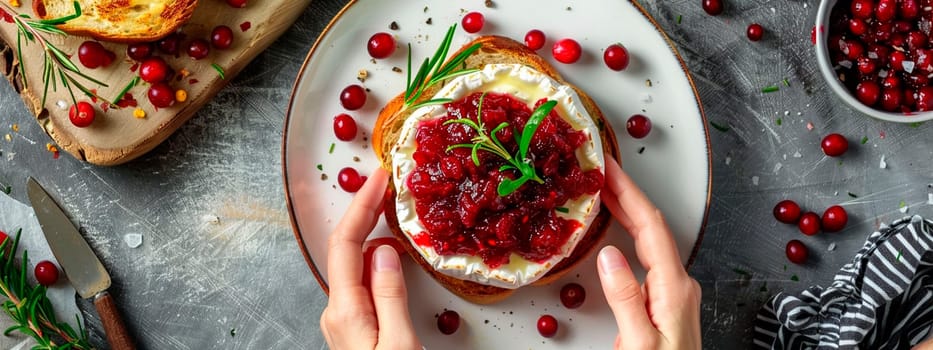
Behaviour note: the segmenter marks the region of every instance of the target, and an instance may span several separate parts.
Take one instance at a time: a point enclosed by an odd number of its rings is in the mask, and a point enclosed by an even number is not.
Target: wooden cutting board
[[[101,100],[94,104],[98,115],[91,127],[77,128],[69,122],[68,113],[72,100],[67,90],[59,85],[57,91],[49,90],[45,105],[41,105],[43,90],[43,52],[39,43],[23,41],[22,49],[23,63],[16,59],[17,26],[0,20],[0,37],[7,45],[0,44],[0,70],[10,81],[40,125],[60,149],[79,159],[98,165],[117,165],[136,158],[157,146],[188,120],[259,53],[267,47],[295,21],[312,0],[250,0],[245,8],[233,8],[223,0],[200,0],[198,6],[189,22],[179,29],[187,39],[182,41],[182,48],[187,47],[187,41],[193,38],[203,38],[209,41],[210,32],[218,25],[227,25],[235,31],[233,45],[227,50],[212,49],[208,58],[193,60],[182,50],[178,58],[157,52],[177,72],[186,71],[190,74],[182,78],[180,73],[170,83],[173,89],[187,91],[187,100],[168,108],[157,109],[148,101],[147,94],[149,84],[142,81],[128,91],[137,102],[137,107],[103,110]],[[113,100],[138,74],[132,70],[136,63],[126,56],[126,44],[101,42],[104,46],[114,52],[118,58],[107,68],[87,69],[77,59],[77,48],[84,41],[93,39],[77,36],[44,35],[46,39],[69,55],[81,71],[108,85],[102,86],[77,78],[99,95]],[[20,0],[21,4],[16,10],[34,17],[31,0]],[[28,88],[24,87],[19,65],[24,64]],[[145,112],[145,118],[134,117],[134,111],[138,108]],[[91,101],[75,89],[77,100]],[[224,80],[212,64],[223,67]]]

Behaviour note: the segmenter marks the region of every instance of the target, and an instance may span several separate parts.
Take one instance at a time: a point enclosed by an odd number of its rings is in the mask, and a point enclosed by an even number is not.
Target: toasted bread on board
[[[119,42],[139,42],[152,41],[168,35],[189,20],[199,0],[78,0],[83,15],[58,26],[64,31],[76,35],[86,35],[101,40]],[[43,19],[53,19],[75,14],[74,0],[34,0],[33,5],[34,14]]]
[[[614,158],[619,159],[617,142],[611,126],[593,100],[583,91],[564,80],[554,68],[542,58],[522,44],[511,39],[498,36],[481,36],[463,47],[467,47],[480,42],[481,48],[466,59],[465,64],[467,68],[481,68],[488,64],[522,64],[549,76],[560,83],[572,87],[580,97],[582,104],[592,118],[599,130],[604,152]],[[385,200],[385,212],[386,220],[392,232],[415,261],[444,287],[465,300],[480,304],[488,304],[500,301],[512,294],[515,290],[481,284],[449,276],[436,271],[411,244],[404,232],[400,229],[397,215],[394,184],[389,183]],[[402,110],[404,99],[404,92],[388,102],[379,115],[372,134],[374,150],[384,169],[393,171],[391,153],[400,136],[402,125],[414,110]],[[570,256],[557,263],[547,274],[532,285],[542,285],[555,281],[569,271],[587,256],[592,249],[601,239],[610,223],[610,215],[606,207],[600,206],[598,214]],[[434,86],[423,93],[422,99],[428,99],[442,87]],[[450,56],[455,57],[459,52]]]

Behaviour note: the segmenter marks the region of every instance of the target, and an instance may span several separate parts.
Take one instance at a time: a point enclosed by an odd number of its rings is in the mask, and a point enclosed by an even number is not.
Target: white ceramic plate
[[[433,53],[447,28],[471,10],[484,13],[487,22],[480,34],[502,35],[521,41],[529,29],[540,29],[549,36],[545,48],[538,52],[558,68],[564,78],[586,90],[601,107],[617,134],[625,168],[666,215],[678,243],[682,260],[687,264],[701,237],[709,202],[710,176],[710,154],[706,123],[693,86],[680,58],[652,19],[631,2],[620,0],[593,0],[572,2],[543,2],[532,0],[494,1],[494,8],[483,7],[484,2],[357,0],[347,5],[313,46],[297,80],[286,120],[283,158],[286,194],[297,238],[315,275],[326,291],[327,238],[353,197],[336,186],[337,172],[344,167],[355,167],[364,175],[379,167],[367,138],[340,143],[333,134],[332,118],[343,111],[337,96],[344,87],[356,83],[359,70],[364,69],[370,73],[364,84],[370,90],[365,107],[351,113],[363,131],[370,131],[381,106],[404,89],[405,74],[393,72],[392,67],[406,68],[406,45],[411,43],[416,62]],[[510,349],[607,348],[613,343],[617,330],[598,283],[594,254],[561,280],[547,287],[523,288],[504,302],[486,306],[472,305],[452,295],[413,263],[404,258],[413,318],[419,337],[429,349]],[[382,30],[397,35],[399,48],[391,58],[372,62],[365,49],[369,36]],[[583,58],[572,66],[555,62],[549,53],[551,44],[563,37],[575,38],[585,50]],[[610,71],[602,62],[602,49],[615,42],[627,46],[633,61],[625,72]],[[561,306],[557,292],[567,282],[578,282],[587,289],[587,300],[581,308],[570,311]],[[637,112],[651,117],[654,127],[647,139],[635,140],[625,132],[625,120]],[[446,336],[437,331],[435,316],[447,308],[458,311],[463,322],[457,334]],[[630,238],[616,223],[612,225],[603,244],[616,244],[627,252],[633,265],[637,265]],[[561,322],[558,336],[549,339],[539,336],[535,321],[543,314],[552,314]],[[458,29],[454,45],[464,44],[473,37]],[[381,221],[372,237],[392,235]],[[399,30],[388,30],[392,21],[397,22]]]

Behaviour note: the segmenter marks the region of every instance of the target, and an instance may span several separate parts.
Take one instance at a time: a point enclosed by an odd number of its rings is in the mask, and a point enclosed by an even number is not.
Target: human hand
[[[677,246],[661,213],[611,157],[607,157],[606,168],[606,185],[601,196],[603,202],[623,227],[634,239],[637,257],[647,271],[644,285],[640,285],[625,257],[615,246],[604,247],[598,254],[598,271],[605,295],[616,319],[619,332],[615,342],[615,349],[701,349],[701,339],[699,313],[701,298],[701,290],[699,284],[687,274],[680,260]]]
[[[421,349],[421,345],[415,334],[409,314],[406,289],[398,254],[392,247],[384,245],[374,249],[371,261],[364,261],[363,242],[376,225],[381,209],[389,174],[379,168],[366,182],[356,195],[347,211],[328,240],[328,262],[329,301],[321,317],[321,328],[330,349],[406,349]]]

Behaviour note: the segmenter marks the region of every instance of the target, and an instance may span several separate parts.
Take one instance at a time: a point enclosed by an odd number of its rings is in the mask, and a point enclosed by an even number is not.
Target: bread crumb
[[[17,123],[16,125],[15,123],[11,125],[11,129],[15,132],[18,132],[19,131],[19,127]]]
[[[485,0],[485,7],[489,8],[493,8],[495,7],[495,3],[491,0]]]
[[[146,117],[146,113],[143,109],[139,108],[136,108],[133,112],[133,116],[138,119],[142,119]]]
[[[364,69],[360,69],[358,73],[357,79],[363,84],[368,76],[368,71]]]
[[[431,25],[433,22],[431,17],[427,18],[426,22],[424,22],[428,25]]]
[[[392,71],[398,73],[402,73],[402,69],[396,66],[393,66],[392,69]]]

